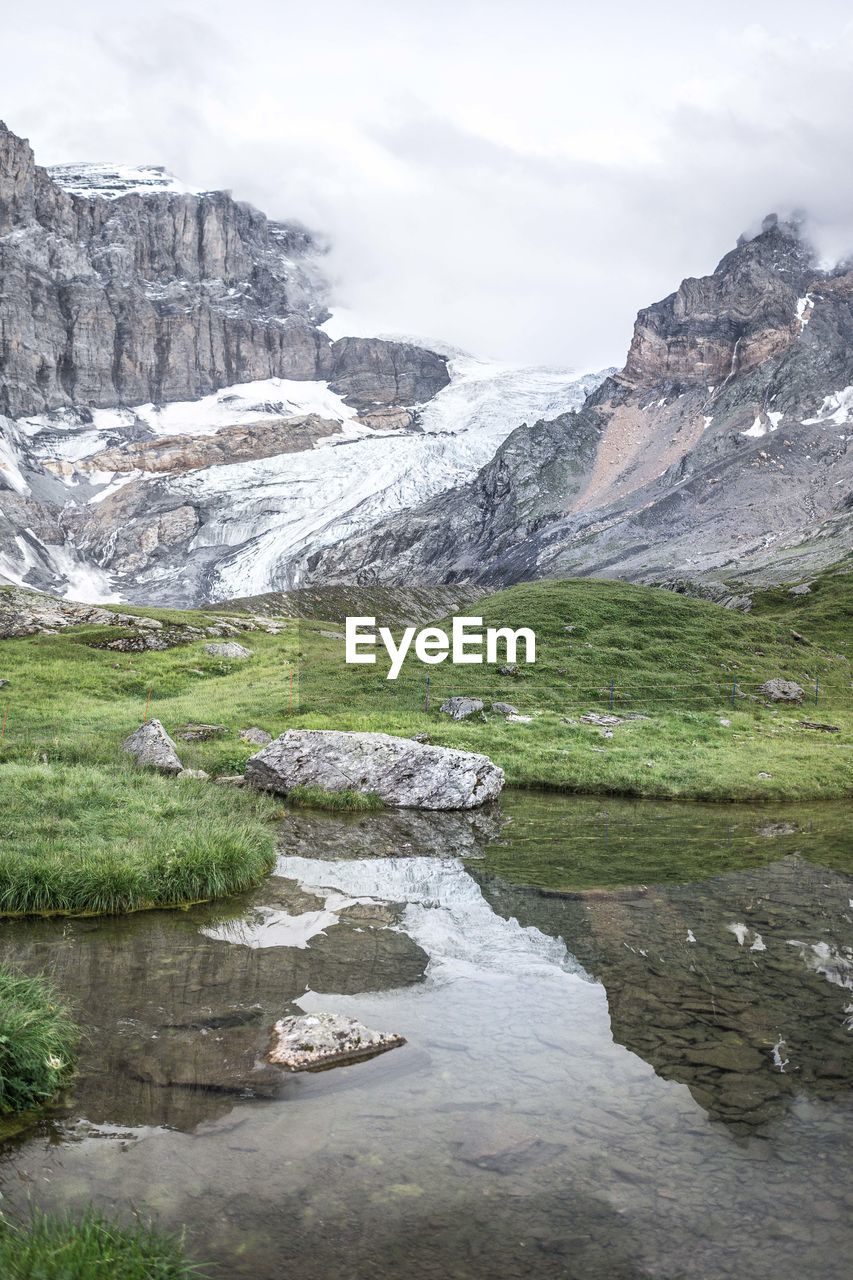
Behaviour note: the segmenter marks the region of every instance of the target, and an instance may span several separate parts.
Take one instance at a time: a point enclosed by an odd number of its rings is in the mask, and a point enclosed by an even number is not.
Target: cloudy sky
[[[685,275],[704,273],[769,210],[806,209],[821,252],[832,257],[853,249],[853,23],[847,3],[714,0],[714,4],[475,0],[322,0],[242,0],[237,4],[42,0],[42,4],[6,6],[3,21],[4,66],[0,113],[12,129],[30,138],[40,163],[101,159],[164,164],[193,186],[229,188],[275,217],[295,217],[328,234],[336,300],[351,313],[353,331],[420,333],[503,359],[591,367],[622,362],[636,309],[671,291]]]

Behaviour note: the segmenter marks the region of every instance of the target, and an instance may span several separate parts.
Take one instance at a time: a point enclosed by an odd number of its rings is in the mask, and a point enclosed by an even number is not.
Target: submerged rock
[[[453,720],[458,721],[478,712],[482,712],[484,708],[483,700],[466,697],[451,697],[441,704],[440,711],[445,714],[450,715]]]
[[[248,760],[245,770],[246,781],[256,787],[285,795],[296,786],[316,786],[329,791],[354,790],[378,795],[389,806],[442,810],[471,809],[497,797],[504,786],[504,772],[485,755],[419,743],[382,733],[365,733],[327,730],[289,730]]]
[[[225,643],[210,643],[205,646],[207,653],[212,656],[228,659],[235,659],[244,660],[251,657],[253,651],[235,642],[227,642]]]
[[[267,1055],[269,1062],[292,1071],[321,1069],[371,1057],[407,1043],[401,1035],[371,1030],[356,1020],[332,1013],[320,1013],[287,1017],[276,1022],[273,1033],[273,1043]]]
[[[177,753],[176,745],[157,718],[143,724],[122,743],[122,750],[133,756],[140,767],[151,768],[163,773],[174,775],[183,772],[183,766]]]

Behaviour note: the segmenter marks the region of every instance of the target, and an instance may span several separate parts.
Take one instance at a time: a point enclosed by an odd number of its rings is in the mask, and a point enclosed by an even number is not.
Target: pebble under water
[[[186,1234],[188,1250],[213,1276],[260,1280],[382,1277],[565,1277],[589,1280],[720,1278],[840,1280],[850,1262],[853,1209],[853,867],[844,811],[832,805],[750,809],[514,794],[489,814],[295,814],[284,820],[276,873],[251,894],[210,906],[116,918],[17,921],[0,924],[0,960],[54,976],[86,1032],[75,1085],[46,1116],[0,1143],[0,1188],[4,1212],[80,1209],[90,1201],[124,1218],[138,1212]],[[407,1038],[405,1047],[347,1068],[285,1075],[261,1062],[276,1019],[318,1009],[338,1012]]]

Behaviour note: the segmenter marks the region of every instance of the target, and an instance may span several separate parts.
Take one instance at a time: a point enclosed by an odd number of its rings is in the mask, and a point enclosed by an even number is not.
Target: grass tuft
[[[63,1087],[73,1070],[77,1031],[64,1006],[49,983],[44,978],[20,976],[6,966],[0,966],[0,1114],[17,1113],[45,1103]],[[0,1267],[0,1275],[10,1274]]]
[[[0,767],[0,915],[53,913],[74,914],[114,914],[207,900],[249,889],[271,870],[274,861],[273,836],[269,820],[278,809],[269,798],[250,792],[237,794],[214,787],[183,787],[166,778],[125,768],[108,769],[83,765],[32,765],[9,763]]]
[[[36,1213],[29,1224],[23,1227],[0,1218],[0,1274],[10,1280],[189,1280],[204,1274],[186,1259],[182,1240],[141,1224],[130,1227],[119,1225],[91,1208],[80,1221]]]
[[[330,791],[318,786],[299,786],[291,789],[287,795],[288,802],[294,807],[344,811],[377,811],[385,808],[382,798],[373,793],[364,793],[349,789]]]

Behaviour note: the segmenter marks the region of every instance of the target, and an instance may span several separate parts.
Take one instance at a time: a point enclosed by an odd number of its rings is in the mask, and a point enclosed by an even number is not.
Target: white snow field
[[[517,367],[458,354],[449,361],[450,384],[420,408],[416,430],[374,430],[358,421],[355,411],[324,383],[272,379],[235,385],[193,402],[93,410],[90,416],[69,410],[23,418],[15,424],[34,466],[45,466],[72,505],[96,504],[128,484],[165,484],[200,513],[201,525],[188,549],[221,548],[213,574],[212,600],[298,586],[301,561],[314,550],[361,531],[389,513],[414,506],[440,492],[470,480],[516,427],[578,407],[605,375],[544,367]],[[338,423],[340,430],[304,451],[173,474],[83,472],[81,461],[120,441],[183,435],[210,435],[225,427],[310,414]],[[92,565],[88,580],[81,564],[69,578],[69,590],[97,586],[99,599],[122,588],[101,565]],[[9,481],[22,493],[27,487],[20,456],[7,447],[2,460]],[[157,567],[140,574],[135,582],[153,591],[175,573],[175,565]],[[65,545],[66,558],[75,559],[75,549]],[[14,564],[0,570],[12,577]]]

